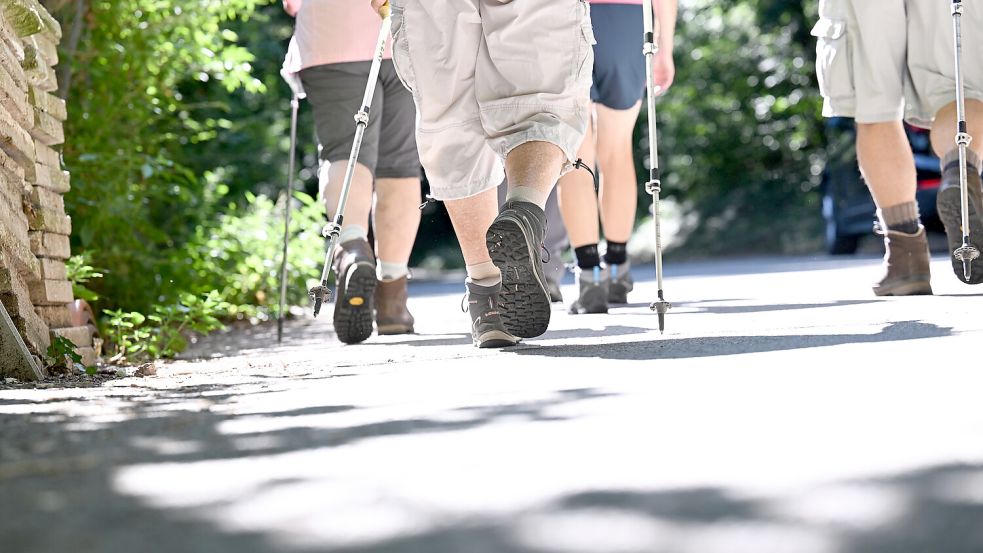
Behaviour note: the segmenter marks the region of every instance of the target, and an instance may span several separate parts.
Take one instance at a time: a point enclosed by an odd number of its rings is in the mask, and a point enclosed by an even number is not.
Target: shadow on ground
[[[851,344],[897,341],[942,337],[952,335],[952,329],[918,321],[892,322],[877,334],[786,335],[776,336],[747,335],[743,336],[721,336],[677,339],[671,337],[640,342],[623,342],[619,343],[545,346],[525,344],[510,350],[516,354],[571,358],[597,358],[615,360],[672,359],[720,356],[790,350]]]
[[[935,553],[976,553],[983,550],[983,503],[977,493],[983,480],[983,466],[948,464],[911,472],[834,484],[876,492],[888,488],[898,509],[887,509],[894,515],[874,521],[844,517],[831,521],[820,514],[785,509],[776,499],[741,496],[725,488],[703,487],[663,490],[596,489],[562,494],[534,507],[502,512],[501,506],[459,520],[437,509],[424,525],[372,537],[370,526],[353,542],[348,528],[333,528],[353,521],[325,519],[316,528],[284,521],[284,528],[273,531],[212,520],[211,512],[233,512],[245,517],[253,497],[281,494],[283,501],[302,500],[313,505],[337,502],[331,489],[345,497],[350,484],[295,470],[291,455],[344,450],[360,443],[390,441],[420,448],[405,439],[425,435],[461,437],[471,430],[507,423],[550,424],[571,420],[569,406],[613,397],[611,393],[592,388],[566,389],[517,403],[468,405],[435,416],[398,419],[365,417],[365,422],[345,424],[340,417],[363,414],[363,408],[350,404],[299,406],[237,414],[236,401],[247,395],[252,399],[284,391],[285,387],[254,380],[248,384],[187,386],[139,396],[123,391],[102,396],[101,401],[118,403],[116,415],[105,420],[90,420],[71,414],[68,405],[82,396],[56,401],[4,400],[2,405],[23,407],[22,414],[0,414],[4,437],[0,444],[0,529],[4,551],[19,553],[235,552],[316,551],[356,553],[524,553],[596,551],[726,553],[734,552],[873,553],[928,551]],[[183,477],[144,484],[156,490],[188,490],[174,495],[180,503],[174,506],[119,490],[119,472],[133,466],[156,468],[166,475],[178,470]],[[494,466],[475,471],[474,477],[511,481],[518,487],[535,479],[535,474],[496,475]],[[222,425],[258,419],[271,423],[270,430],[227,433]],[[896,330],[887,329],[881,335],[832,337],[837,342],[889,339]],[[393,506],[378,498],[378,523],[384,527]],[[921,337],[948,332],[928,325],[906,329]],[[334,531],[349,538],[345,544],[329,540]],[[834,510],[851,512],[849,502],[836,504]],[[309,490],[306,498],[290,496],[298,490]],[[387,466],[400,471],[398,456]],[[224,485],[234,491],[215,494]]]

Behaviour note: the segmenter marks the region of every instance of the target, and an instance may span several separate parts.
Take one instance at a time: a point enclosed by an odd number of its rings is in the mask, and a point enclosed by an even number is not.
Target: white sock
[[[542,191],[536,188],[528,186],[516,185],[510,188],[507,195],[506,201],[514,200],[527,202],[535,204],[544,210],[550,193],[549,191]]]
[[[408,263],[394,263],[380,260],[377,264],[377,276],[378,280],[388,282],[397,280],[409,275]]]
[[[357,225],[347,225],[342,228],[339,237],[338,244],[344,244],[350,241],[358,239],[367,240],[368,234],[368,228]]]
[[[468,265],[466,268],[469,280],[478,285],[487,287],[500,283],[502,279],[500,270],[495,266],[493,262],[490,261],[474,265]]]

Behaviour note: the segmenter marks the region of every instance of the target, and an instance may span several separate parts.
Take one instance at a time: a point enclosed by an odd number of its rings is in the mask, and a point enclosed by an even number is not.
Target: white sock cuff
[[[353,240],[360,239],[367,240],[368,234],[367,228],[359,225],[348,225],[343,227],[339,235],[339,244],[343,244]]]
[[[489,261],[480,264],[470,265],[466,267],[468,277],[476,284],[483,286],[491,286],[500,282],[502,279],[500,270],[495,266],[493,262]]]
[[[381,281],[395,281],[409,275],[408,263],[394,263],[380,260],[377,264],[377,278]]]
[[[513,200],[522,201],[534,204],[545,210],[545,206],[549,196],[549,191],[545,192],[530,186],[515,185],[509,189],[506,200]]]

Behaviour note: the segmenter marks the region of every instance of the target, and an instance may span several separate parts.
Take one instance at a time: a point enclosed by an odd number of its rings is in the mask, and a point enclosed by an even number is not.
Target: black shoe
[[[359,343],[371,336],[373,329],[374,299],[376,284],[376,263],[371,247],[365,239],[357,239],[346,242],[338,247],[336,271],[336,299],[334,311],[334,328],[339,340],[347,344]]]
[[[499,215],[491,225],[486,235],[487,246],[493,262],[500,269],[503,280],[499,304],[505,328],[512,334],[526,339],[544,334],[548,327],[551,313],[550,298],[543,269],[541,256],[546,225],[545,212],[535,204],[521,201],[508,201]]]
[[[953,270],[959,280],[964,281],[963,261],[953,258],[953,252],[962,246],[962,230],[960,172],[958,159],[948,163],[943,167],[942,182],[937,195],[937,211],[944,225],[948,241],[949,251]],[[983,254],[983,220],[981,216],[983,205],[980,198],[983,193],[983,182],[978,169],[968,164],[967,178],[969,202],[968,208],[969,216],[970,244]],[[983,256],[971,262],[971,277],[968,284],[978,284],[983,282]]]
[[[466,299],[468,311],[472,320],[472,336],[474,345],[479,348],[495,348],[511,346],[516,344],[521,340],[506,330],[498,305],[498,300],[502,287],[500,283],[493,286],[479,286],[468,279],[466,283],[467,291]]]
[[[610,283],[608,297],[608,304],[628,304],[627,295],[633,290],[634,282],[630,269],[630,262],[626,261],[625,263],[609,265],[607,268],[610,278]]]

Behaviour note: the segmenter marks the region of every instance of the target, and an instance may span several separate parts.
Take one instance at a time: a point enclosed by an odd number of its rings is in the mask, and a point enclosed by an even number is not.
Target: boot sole
[[[535,252],[538,247],[526,233],[521,222],[511,217],[500,217],[490,227],[486,235],[486,244],[493,262],[501,271],[503,281],[499,301],[499,306],[504,326],[509,333],[522,338],[530,338],[542,335],[548,328],[551,312],[550,298],[546,285],[544,272]]]
[[[505,332],[497,330],[493,330],[484,333],[473,339],[474,345],[479,348],[499,348],[512,346],[517,344],[519,340]]]
[[[372,335],[374,316],[374,296],[376,284],[376,273],[374,265],[363,263],[356,263],[348,268],[345,274],[339,276],[339,282],[344,282],[344,286],[339,286],[334,313],[334,326],[337,337],[342,343],[353,344],[362,342]]]
[[[389,335],[412,334],[414,333],[414,328],[412,325],[394,324],[379,325],[377,322],[377,333],[380,335]]]
[[[928,276],[923,277],[915,278],[906,281],[895,283],[889,286],[884,286],[873,289],[875,296],[901,296],[924,295],[933,295]]]
[[[937,210],[944,225],[948,241],[950,258],[953,270],[958,279],[969,284],[980,284],[983,280],[983,257],[971,262],[971,277],[968,282],[964,280],[962,262],[952,257],[952,253],[962,245],[961,208],[961,195],[959,186],[952,186],[938,192],[937,203]],[[970,244],[983,254],[983,223],[977,214],[976,202],[970,192],[969,211],[970,233]]]

